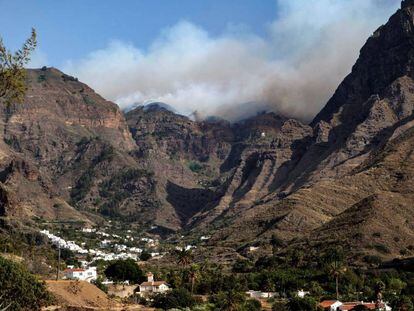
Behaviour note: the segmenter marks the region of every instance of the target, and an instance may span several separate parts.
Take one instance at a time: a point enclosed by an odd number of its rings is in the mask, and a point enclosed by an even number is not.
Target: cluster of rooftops
[[[372,310],[391,311],[392,309],[391,307],[386,304],[388,303],[382,302],[378,303],[372,302],[357,301],[353,302],[342,302],[338,300],[324,300],[318,305],[321,307],[325,310],[330,311],[339,311],[358,310],[358,308],[363,307],[367,310]]]

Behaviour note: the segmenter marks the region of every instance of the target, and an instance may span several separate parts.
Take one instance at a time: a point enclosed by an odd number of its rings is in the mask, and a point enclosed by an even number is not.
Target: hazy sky
[[[39,67],[43,65],[54,66],[77,77],[90,85],[105,97],[116,102],[123,108],[150,100],[165,101],[184,114],[196,110],[205,115],[217,114],[234,120],[264,108],[308,120],[324,105],[338,84],[350,70],[358,55],[359,50],[370,34],[387,19],[399,6],[400,0],[165,0],[0,0],[0,34],[11,48],[18,48],[34,26],[38,30],[39,46],[30,66]]]
[[[80,58],[95,50],[105,47],[110,41],[115,40],[125,41],[143,49],[147,48],[163,29],[170,27],[183,20],[193,23],[201,27],[213,35],[218,35],[230,27],[239,27],[246,28],[258,34],[263,34],[267,26],[274,18],[277,12],[277,2],[272,0],[123,0],[0,0],[0,33],[6,42],[13,47],[18,47],[28,34],[33,25],[39,32],[39,48],[47,57],[48,64],[59,67],[68,59],[75,59]]]

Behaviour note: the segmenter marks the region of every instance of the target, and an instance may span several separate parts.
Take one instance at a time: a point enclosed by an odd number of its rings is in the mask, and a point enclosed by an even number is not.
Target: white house
[[[246,292],[246,295],[251,298],[256,299],[267,298],[271,298],[275,296],[277,294],[274,292],[266,292],[250,290]]]
[[[302,289],[297,291],[297,296],[300,298],[304,298],[305,296],[310,294],[310,293],[309,291],[305,291]]]
[[[64,276],[66,279],[79,280],[90,282],[97,279],[97,272],[96,267],[90,267],[86,269],[82,268],[76,268],[68,269],[64,270]]]
[[[140,293],[141,296],[146,296],[150,295],[154,293],[164,293],[170,290],[169,285],[164,281],[154,281],[154,278],[152,273],[151,272],[147,274],[148,280],[144,282],[139,285]]]

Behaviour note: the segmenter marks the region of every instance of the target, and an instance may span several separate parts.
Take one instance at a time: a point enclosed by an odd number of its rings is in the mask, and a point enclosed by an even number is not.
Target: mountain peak
[[[352,114],[359,109],[344,109],[344,104],[353,105],[362,110],[362,104],[368,100],[372,95],[382,95],[393,81],[405,76],[414,77],[414,24],[412,15],[414,14],[414,0],[406,0],[402,2],[402,9],[393,14],[385,25],[381,26],[367,41],[360,51],[359,57],[351,72],[343,81],[325,107],[319,113],[311,123],[312,127],[322,120],[330,122],[340,110],[346,114],[342,114],[340,121],[351,124],[357,116]]]
[[[143,110],[146,111],[169,111],[175,113],[176,113],[175,109],[169,105],[165,103],[161,102],[152,102],[145,105],[144,104]]]

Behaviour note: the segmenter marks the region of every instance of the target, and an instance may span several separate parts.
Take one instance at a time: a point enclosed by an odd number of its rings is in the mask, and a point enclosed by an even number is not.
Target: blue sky
[[[7,44],[12,48],[17,48],[28,35],[31,27],[35,27],[38,31],[40,51],[46,55],[49,64],[59,67],[68,59],[80,58],[90,52],[104,47],[112,40],[119,40],[132,43],[144,50],[162,30],[173,25],[182,20],[186,20],[203,28],[213,35],[218,35],[229,27],[244,27],[256,33],[263,34],[267,25],[275,18],[277,11],[276,0],[211,0],[207,1],[199,0],[12,0],[0,0],[0,33]]]
[[[239,119],[263,110],[268,110],[309,121],[325,104],[343,78],[349,73],[358,56],[360,49],[370,35],[398,9],[401,0],[111,0],[0,0],[0,34],[9,48],[17,49],[29,34],[32,26],[38,30],[39,44],[30,67],[54,66],[88,84],[104,97],[115,102],[122,108],[153,101],[164,101],[181,113],[188,114],[196,110],[202,115],[216,115],[232,120]]]

